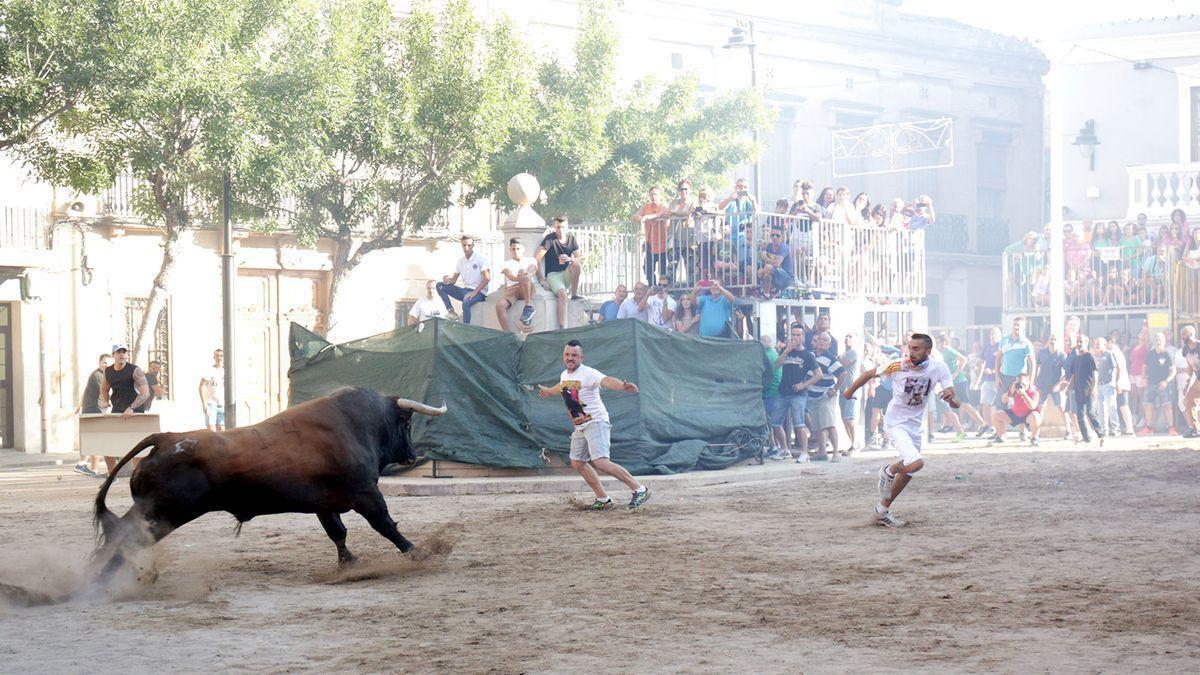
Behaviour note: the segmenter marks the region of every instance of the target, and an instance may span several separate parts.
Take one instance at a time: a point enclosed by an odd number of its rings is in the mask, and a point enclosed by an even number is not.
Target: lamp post
[[[223,179],[222,212],[222,296],[223,318],[224,390],[222,394],[225,407],[225,428],[230,429],[237,427],[235,375],[235,333],[234,324],[236,271],[233,248],[232,227],[232,193],[230,173],[226,171]]]
[[[756,45],[754,39],[754,27],[753,20],[748,20],[744,29],[740,24],[734,27],[722,49],[748,48],[749,52],[751,72],[751,87],[757,90]],[[756,153],[753,168],[753,192],[756,203],[761,205],[760,194],[760,167],[758,155]],[[757,151],[760,136],[756,125],[752,130],[752,139]]]

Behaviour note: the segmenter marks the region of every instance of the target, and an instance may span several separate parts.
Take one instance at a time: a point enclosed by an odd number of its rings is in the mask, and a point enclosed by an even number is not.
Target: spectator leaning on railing
[[[689,180],[683,179],[677,183],[677,194],[668,207],[670,216],[668,261],[669,277],[677,282],[685,275],[689,281],[695,281],[695,267],[694,248],[696,241],[696,233],[694,225],[696,202],[691,193],[691,184]]]
[[[618,284],[615,290],[613,299],[603,302],[599,309],[600,321],[612,321],[618,318],[618,314],[621,306],[628,294],[626,287],[622,284]]]
[[[754,215],[759,209],[754,197],[749,191],[746,179],[740,178],[735,181],[734,191],[718,204],[718,208],[724,210],[726,215],[726,223],[732,248],[733,261],[743,269],[751,266],[754,252],[751,248],[751,241]]]
[[[644,270],[647,282],[652,282],[655,278],[655,272],[668,275],[668,246],[667,239],[669,210],[661,201],[661,188],[653,185],[648,192],[648,201],[631,217],[635,224],[642,226],[645,239]]]

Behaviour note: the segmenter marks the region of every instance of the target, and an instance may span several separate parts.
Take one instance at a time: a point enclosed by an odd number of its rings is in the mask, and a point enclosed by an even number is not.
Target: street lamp
[[[752,20],[746,22],[744,29],[741,20],[732,30],[727,42],[723,45],[722,49],[748,48],[750,57],[751,79],[751,87],[757,90],[756,45],[754,39],[754,25]],[[756,153],[753,170],[753,176],[754,194],[756,203],[761,204],[760,195],[760,167],[758,157]],[[752,139],[756,147],[756,152],[759,139],[759,133],[756,125],[752,129]]]
[[[1095,171],[1095,158],[1096,148],[1100,143],[1095,132],[1095,121],[1092,119],[1087,119],[1073,143],[1079,150],[1082,155],[1089,160],[1089,170]]]

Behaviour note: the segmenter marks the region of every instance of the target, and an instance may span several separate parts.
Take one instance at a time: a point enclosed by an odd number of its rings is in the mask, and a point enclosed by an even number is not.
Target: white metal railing
[[[1172,210],[1181,209],[1193,219],[1200,214],[1200,163],[1181,164],[1128,165],[1129,199],[1127,218],[1132,219],[1144,212],[1150,220],[1169,219]]]
[[[644,230],[635,235],[620,234],[622,243],[605,248],[604,261],[619,261],[616,274],[626,285],[630,279],[652,282],[665,275],[672,290],[690,290],[700,279],[716,279],[736,294],[751,295],[764,286],[772,287],[776,295],[789,299],[804,296],[855,297],[886,303],[919,300],[925,296],[924,232],[848,224],[832,220],[812,221],[806,217],[777,214],[728,214],[696,211],[691,216],[665,219],[665,247],[661,253],[648,249]],[[780,243],[787,243],[790,253],[783,286],[765,280],[762,274],[767,264],[764,254],[773,241],[770,234],[777,229],[781,234]],[[615,283],[599,288],[602,294],[609,292]],[[589,270],[584,268],[584,281],[589,280]]]
[[[1071,311],[1104,308],[1139,309],[1162,309],[1168,307],[1175,264],[1175,252],[1167,246],[1156,252],[1149,247],[1126,249],[1116,246],[1096,248],[1072,247],[1066,253],[1064,289],[1066,308]],[[1004,309],[1006,313],[1047,310],[1049,306],[1050,286],[1048,259],[1044,251],[1006,252],[1003,258]]]
[[[49,214],[47,210],[27,207],[5,207],[0,208],[0,249],[31,251],[38,251],[46,249],[48,244],[48,234]]]

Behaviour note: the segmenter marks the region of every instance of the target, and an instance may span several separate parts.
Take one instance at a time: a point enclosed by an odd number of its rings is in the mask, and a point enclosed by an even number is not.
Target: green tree
[[[164,2],[106,2],[105,39],[93,46],[91,57],[109,84],[93,92],[86,108],[60,119],[61,131],[73,139],[67,147],[40,148],[33,162],[41,175],[52,182],[90,192],[106,186],[116,172],[129,171],[140,185],[133,198],[145,225],[160,228],[164,241],[160,266],[149,291],[146,310],[132,346],[134,358],[140,358],[153,323],[168,296],[182,235],[189,230],[219,221],[222,178],[227,169],[238,179],[245,167],[262,166],[261,118],[269,103],[263,98],[282,93],[270,87],[263,72],[263,54],[269,54],[286,7],[282,0],[176,0]]]
[[[58,119],[86,101],[99,81],[95,47],[103,41],[104,12],[102,4],[96,0],[0,0],[0,150],[14,149],[32,151],[38,142],[52,133]]]
[[[750,140],[750,128],[768,129],[773,119],[759,93],[749,89],[732,92],[702,103],[699,83],[695,75],[684,75],[664,83],[648,77],[637,81],[629,91],[620,91],[616,81],[618,43],[611,0],[590,0],[581,4],[572,68],[551,59],[541,66],[534,96],[534,113],[525,118],[504,149],[493,156],[489,180],[477,184],[476,197],[487,196],[507,204],[507,198],[499,188],[514,174],[526,170],[537,176],[548,198],[548,213],[567,213],[574,219],[623,221],[643,202],[648,185],[670,183],[687,176],[695,183],[723,183],[726,171],[753,158],[761,151]]]
[[[527,60],[521,43],[508,20],[481,21],[473,15],[468,0],[452,0],[436,13],[427,2],[416,5],[409,16],[391,23],[385,0],[330,2],[309,31],[293,34],[284,51],[285,72],[300,73],[313,85],[299,106],[313,115],[304,123],[270,133],[279,154],[304,160],[303,178],[284,197],[293,230],[305,242],[328,237],[334,244],[332,275],[316,330],[325,335],[336,325],[338,292],[346,276],[371,252],[402,246],[405,235],[424,226],[449,204],[453,186],[481,184],[489,178],[487,159],[506,144],[509,132],[525,112],[529,85],[522,69]]]

